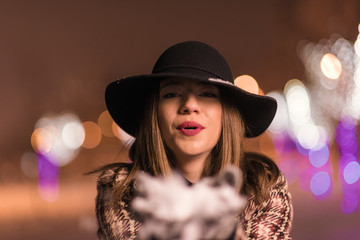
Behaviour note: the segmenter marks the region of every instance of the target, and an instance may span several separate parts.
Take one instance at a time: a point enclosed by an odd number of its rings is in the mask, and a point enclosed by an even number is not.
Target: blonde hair
[[[239,110],[231,100],[225,96],[224,92],[220,91],[223,95],[221,97],[222,108],[223,112],[222,117],[222,132],[218,142],[212,152],[212,156],[208,158],[204,165],[202,176],[213,176],[221,172],[226,166],[231,164],[236,166],[243,170],[244,182],[241,191],[242,193],[255,198],[255,202],[260,203],[266,200],[269,196],[269,192],[270,186],[274,185],[279,175],[279,171],[275,164],[271,160],[262,162],[262,155],[252,154],[244,154],[243,143],[246,129]],[[171,174],[174,167],[174,163],[170,152],[163,141],[160,130],[157,116],[158,98],[158,84],[153,89],[149,89],[149,94],[146,99],[142,118],[140,119],[139,128],[135,136],[136,140],[131,147],[129,152],[129,156],[133,163],[130,165],[129,173],[124,182],[118,183],[114,186],[115,196],[124,197],[130,197],[133,182],[138,171],[144,171],[154,176],[166,176]],[[251,156],[250,158],[243,156]],[[123,167],[123,164],[118,165]]]

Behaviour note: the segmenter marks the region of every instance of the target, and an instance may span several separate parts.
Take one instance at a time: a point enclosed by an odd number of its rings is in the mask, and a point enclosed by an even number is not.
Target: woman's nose
[[[187,95],[186,97],[185,95],[183,102],[182,100],[182,104],[180,108],[180,113],[184,114],[188,114],[194,112],[199,112],[199,107],[198,102],[195,96],[193,95]]]

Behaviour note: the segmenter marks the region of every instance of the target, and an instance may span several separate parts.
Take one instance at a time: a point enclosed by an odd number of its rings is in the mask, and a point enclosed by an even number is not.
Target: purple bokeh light
[[[299,142],[299,141],[296,140],[296,147],[299,153],[303,155],[303,156],[307,156],[309,155],[309,151],[311,150],[305,148],[302,146],[301,145]]]
[[[58,196],[59,187],[58,186],[58,179],[59,167],[53,164],[54,161],[53,161],[48,158],[54,157],[49,154],[45,155],[38,154],[38,187],[39,193],[42,198],[47,201],[52,202],[56,200]]]
[[[330,154],[329,149],[325,144],[320,144],[315,150],[315,148],[310,150],[309,153],[309,159],[311,163],[313,166],[318,168],[323,166],[328,162]]]
[[[350,153],[356,156],[358,155],[359,151],[358,151],[357,130],[356,123],[354,123],[348,119],[340,121],[337,127],[335,136],[337,144],[339,145],[339,151],[341,155]]]
[[[274,146],[277,152],[282,153],[289,152],[296,148],[295,144],[288,134],[284,133],[285,134],[272,134],[272,138]]]
[[[351,192],[349,193],[345,193],[341,202],[341,209],[344,214],[350,214],[357,211],[359,207],[359,194],[355,192]]]
[[[341,155],[339,161],[339,174],[342,184],[343,194],[343,198],[341,204],[341,209],[344,214],[349,214],[355,212],[359,209],[359,196],[360,192],[359,187],[360,170],[360,166],[358,160],[359,153],[357,137],[357,131],[356,120],[349,118],[343,118],[339,123],[336,130],[336,141],[338,145],[339,151]]]
[[[319,172],[313,175],[310,182],[310,188],[313,194],[317,196],[318,197],[326,197],[323,195],[326,195],[327,196],[329,192],[331,185],[331,178],[328,172],[322,171]]]
[[[352,154],[351,154],[347,153],[349,154],[344,154],[340,157],[339,162],[339,173],[342,175],[346,165],[351,162],[356,161],[357,161],[357,158]]]

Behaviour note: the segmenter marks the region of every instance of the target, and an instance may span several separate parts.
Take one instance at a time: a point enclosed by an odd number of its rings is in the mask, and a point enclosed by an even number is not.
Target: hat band
[[[154,70],[153,73],[183,73],[189,75],[194,75],[194,77],[209,78],[214,78],[223,79],[222,77],[218,75],[204,69],[187,66],[170,66],[168,67]],[[204,74],[205,72],[205,76]]]
[[[229,81],[224,80],[219,78],[209,78],[208,80],[212,82],[220,83],[229,85],[234,86],[234,83],[233,83]]]

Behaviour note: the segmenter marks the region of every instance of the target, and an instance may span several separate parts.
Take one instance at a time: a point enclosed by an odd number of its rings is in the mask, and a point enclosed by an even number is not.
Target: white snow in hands
[[[220,239],[227,239],[235,230],[237,224],[235,219],[246,203],[245,198],[238,193],[242,183],[242,175],[240,170],[234,166],[229,166],[218,177],[207,177],[195,184],[189,186],[184,178],[179,174],[175,174],[170,177],[156,178],[144,173],[138,174],[136,180],[136,187],[139,195],[132,202],[133,208],[145,219],[139,235],[139,239],[176,240]]]

